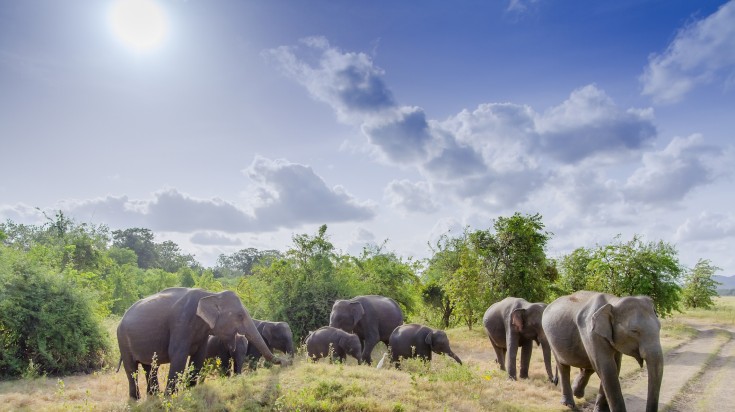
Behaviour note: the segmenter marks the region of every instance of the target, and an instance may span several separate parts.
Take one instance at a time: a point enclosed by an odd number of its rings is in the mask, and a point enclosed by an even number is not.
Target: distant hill
[[[714,280],[722,284],[717,286],[717,291],[719,295],[724,296],[731,296],[735,295],[735,276],[727,276],[715,275],[711,278]]]

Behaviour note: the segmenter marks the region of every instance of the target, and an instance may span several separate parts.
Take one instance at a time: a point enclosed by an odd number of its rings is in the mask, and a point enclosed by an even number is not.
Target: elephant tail
[[[120,357],[116,372],[114,373],[118,373],[120,369],[122,362],[122,357]]]

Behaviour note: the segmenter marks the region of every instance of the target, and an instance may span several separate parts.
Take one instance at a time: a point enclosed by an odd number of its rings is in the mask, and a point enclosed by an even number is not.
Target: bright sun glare
[[[110,26],[117,39],[129,48],[137,52],[151,52],[161,46],[166,39],[168,32],[168,19],[162,7],[154,0],[116,0],[111,7],[108,16]]]

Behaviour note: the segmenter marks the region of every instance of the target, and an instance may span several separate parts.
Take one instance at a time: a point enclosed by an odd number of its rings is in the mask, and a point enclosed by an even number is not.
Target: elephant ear
[[[208,297],[201,298],[198,303],[196,314],[198,316],[206,322],[210,329],[213,329],[215,326],[220,313],[219,300],[217,296],[206,296]]]
[[[597,334],[604,338],[612,345],[614,344],[613,335],[613,308],[611,304],[606,304],[598,309],[592,316],[592,330]]]
[[[350,302],[350,308],[352,312],[353,316],[353,326],[357,324],[364,315],[365,313],[363,306],[359,301],[354,301],[356,302]]]
[[[525,325],[526,321],[526,309],[520,308],[512,311],[511,316],[511,324],[515,331],[521,333]]]

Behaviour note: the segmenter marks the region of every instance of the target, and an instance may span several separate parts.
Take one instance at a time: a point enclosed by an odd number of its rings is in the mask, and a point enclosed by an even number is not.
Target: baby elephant
[[[325,326],[309,334],[306,340],[307,355],[310,359],[317,360],[329,356],[331,351],[331,358],[333,361],[337,359],[344,363],[348,354],[358,360],[358,364],[362,364],[362,346],[358,336],[333,327]]]
[[[435,330],[426,326],[415,324],[407,324],[396,327],[392,333],[389,339],[392,356],[392,361],[398,369],[400,358],[418,357],[430,361],[432,358],[432,352],[439,354],[446,354],[462,365],[461,359],[451,350],[448,337],[444,331],[440,330]]]
[[[245,363],[249,346],[248,341],[243,335],[236,335],[236,342],[235,351],[231,352],[225,343],[215,336],[210,336],[207,343],[205,359],[209,359],[220,358],[220,370],[223,375],[229,375],[230,369],[230,360],[233,360],[234,374],[240,374]]]

